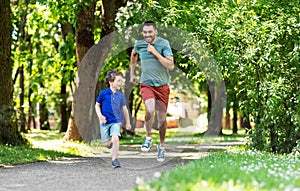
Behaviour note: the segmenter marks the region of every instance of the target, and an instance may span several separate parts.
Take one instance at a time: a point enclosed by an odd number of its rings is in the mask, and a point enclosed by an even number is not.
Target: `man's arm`
[[[135,49],[132,49],[130,61],[130,81],[134,83],[138,82],[137,81],[137,79],[135,75],[135,69],[138,58],[138,54],[133,50]]]
[[[174,68],[174,61],[173,56],[167,56],[165,57],[160,54],[155,48],[153,45],[149,44],[148,47],[148,52],[154,55],[163,66],[168,69],[172,71]]]

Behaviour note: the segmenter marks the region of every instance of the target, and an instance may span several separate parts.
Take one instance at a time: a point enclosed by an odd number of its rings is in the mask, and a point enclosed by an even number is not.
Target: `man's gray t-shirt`
[[[147,51],[148,43],[144,40],[137,40],[135,43],[134,47],[134,51],[139,54],[141,62],[141,76],[140,83],[149,85],[150,86],[161,86],[169,83],[169,70],[162,65],[157,59],[156,57]],[[156,37],[156,41],[153,45],[158,52],[164,57],[173,55],[171,48],[168,41],[165,39],[160,37]]]

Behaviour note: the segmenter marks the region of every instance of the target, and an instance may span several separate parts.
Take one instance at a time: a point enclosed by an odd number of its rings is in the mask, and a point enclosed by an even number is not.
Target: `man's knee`
[[[145,120],[145,121],[149,121],[153,116],[154,115],[154,111],[149,112],[151,111],[146,111]]]

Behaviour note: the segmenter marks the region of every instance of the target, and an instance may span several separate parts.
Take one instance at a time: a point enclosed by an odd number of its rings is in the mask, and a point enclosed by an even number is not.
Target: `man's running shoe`
[[[164,162],[165,160],[165,149],[161,148],[159,143],[157,146],[158,153],[157,156],[157,161],[160,162]]]
[[[144,142],[141,147],[141,151],[148,152],[150,150],[152,142],[152,138],[148,139],[150,138],[146,138]]]

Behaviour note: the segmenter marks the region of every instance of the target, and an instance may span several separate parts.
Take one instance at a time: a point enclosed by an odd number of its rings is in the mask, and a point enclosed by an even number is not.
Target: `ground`
[[[186,164],[193,160],[207,155],[208,151],[212,149],[224,149],[230,146],[244,143],[220,143],[213,145],[169,145],[166,154],[166,161],[162,163],[156,162],[156,149],[154,145],[148,153],[143,153],[139,151],[139,145],[134,145],[129,148],[121,148],[119,155],[119,160],[122,166],[121,168],[113,169],[111,165],[110,153],[95,153],[95,156],[91,157],[68,158],[56,161],[46,161],[12,166],[8,166],[0,168],[0,191],[41,191],[63,191],[67,190],[80,191],[100,191],[116,191],[131,190],[139,184],[152,180],[160,176],[160,174],[168,171],[177,166],[181,166]]]

